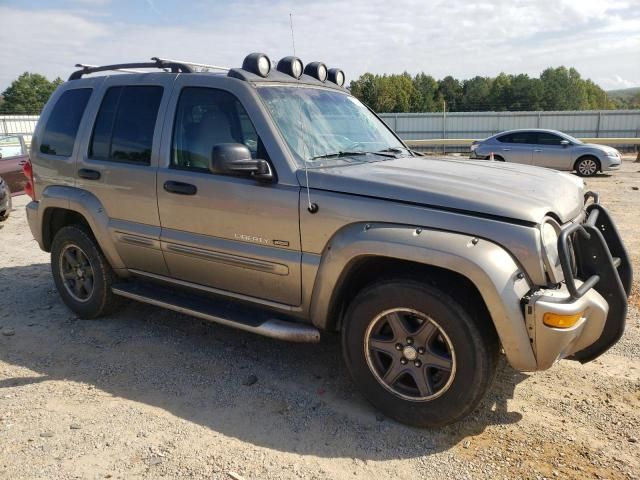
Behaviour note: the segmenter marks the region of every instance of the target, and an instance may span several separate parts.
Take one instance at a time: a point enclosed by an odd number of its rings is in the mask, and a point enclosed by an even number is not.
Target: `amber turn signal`
[[[568,328],[572,327],[584,316],[584,312],[579,313],[571,315],[565,315],[554,313],[549,312],[544,314],[543,319],[543,323],[548,326],[558,328]]]

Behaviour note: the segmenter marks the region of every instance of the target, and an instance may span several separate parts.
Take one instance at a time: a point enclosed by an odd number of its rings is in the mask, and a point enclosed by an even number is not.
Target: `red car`
[[[22,135],[2,135],[0,138],[0,175],[8,186],[12,196],[16,195],[23,194],[27,179],[23,172],[22,167],[28,160],[28,155],[26,145]]]

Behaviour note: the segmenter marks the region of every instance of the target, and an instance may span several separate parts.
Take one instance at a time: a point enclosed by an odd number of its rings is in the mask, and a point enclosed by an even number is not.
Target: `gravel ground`
[[[48,254],[40,251],[31,236],[24,214],[25,197],[16,197],[11,218],[0,230],[0,478],[179,478],[236,479],[291,478],[319,479],[422,478],[640,478],[640,318],[637,297],[633,299],[625,336],[612,350],[587,366],[564,360],[545,372],[521,374],[502,363],[492,391],[474,413],[462,423],[436,430],[411,429],[380,416],[353,388],[342,363],[338,339],[329,335],[318,345],[284,344],[145,305],[130,303],[115,316],[94,321],[79,321],[61,302],[52,283]],[[612,210],[639,272],[640,258],[640,164],[626,160],[621,171],[588,180],[589,187],[602,193],[602,202]]]

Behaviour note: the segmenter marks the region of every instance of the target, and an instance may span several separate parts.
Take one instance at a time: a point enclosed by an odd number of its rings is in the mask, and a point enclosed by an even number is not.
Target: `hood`
[[[596,149],[604,152],[619,153],[618,150],[612,147],[605,145],[589,143],[584,143],[576,146],[579,148]]]
[[[584,205],[584,182],[573,175],[545,168],[501,162],[441,159],[426,157],[404,157],[385,161],[312,169],[308,170],[310,188],[409,202],[429,206],[452,209],[534,223],[539,223],[549,213],[554,213],[563,223],[576,217]],[[304,171],[298,175],[301,184],[306,187]]]

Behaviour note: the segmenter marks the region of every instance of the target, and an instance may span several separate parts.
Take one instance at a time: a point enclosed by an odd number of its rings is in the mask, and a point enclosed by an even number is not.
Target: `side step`
[[[113,285],[112,290],[114,294],[161,307],[238,329],[281,340],[304,343],[315,343],[320,341],[320,331],[311,325],[275,318],[270,312],[222,299],[207,297],[160,285],[131,281]]]

